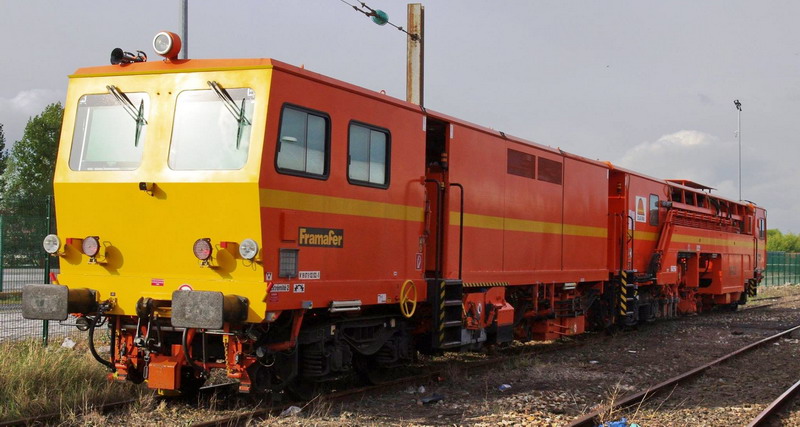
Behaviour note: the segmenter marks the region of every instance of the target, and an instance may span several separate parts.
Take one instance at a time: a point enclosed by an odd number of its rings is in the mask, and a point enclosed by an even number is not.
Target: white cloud
[[[686,179],[715,188],[714,193],[734,200],[739,198],[738,179],[738,143],[731,134],[730,140],[724,140],[716,136],[696,130],[683,130],[670,134],[664,135],[654,141],[643,142],[633,147],[614,163],[629,169],[662,179]],[[800,224],[795,213],[800,209],[800,195],[797,189],[794,162],[791,156],[777,157],[754,146],[745,144],[742,154],[742,199],[753,201],[767,208],[770,228],[778,228],[783,231],[800,232]]]
[[[685,179],[716,188],[718,193],[724,196],[738,198],[738,151],[736,142],[724,141],[717,137],[697,130],[682,130],[671,134],[665,135],[652,142],[643,142],[628,150],[617,162],[621,166],[663,179]]]

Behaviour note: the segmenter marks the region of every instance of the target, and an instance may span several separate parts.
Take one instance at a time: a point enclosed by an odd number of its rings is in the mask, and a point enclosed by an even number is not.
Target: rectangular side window
[[[279,138],[277,145],[277,157],[276,164],[279,172],[290,174],[321,178],[327,178],[328,172],[327,168],[329,145],[329,118],[322,113],[301,109],[297,107],[285,106],[283,110]]]
[[[535,177],[535,156],[530,154],[525,153],[511,149],[507,149],[507,173],[518,176],[534,179]]]
[[[764,240],[766,236],[766,221],[763,217],[758,220],[758,230],[759,238],[760,240]]]
[[[384,188],[388,187],[389,177],[389,157],[390,137],[388,131],[363,124],[351,123],[349,131],[348,174],[348,179],[351,183]]]
[[[542,181],[548,182],[560,185],[562,184],[562,163],[552,160],[540,157],[539,156],[538,165],[538,179]]]
[[[658,196],[654,194],[650,194],[649,199],[649,224],[654,226],[658,226],[659,222],[659,200]]]

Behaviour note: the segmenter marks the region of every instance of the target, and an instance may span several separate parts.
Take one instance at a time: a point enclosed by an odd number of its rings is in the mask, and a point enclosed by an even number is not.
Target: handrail
[[[459,188],[461,193],[460,202],[460,208],[459,231],[459,266],[458,277],[460,281],[462,279],[463,245],[464,209],[464,188],[462,184],[456,183],[450,183],[449,186],[454,186]]]
[[[437,190],[437,205],[438,215],[436,237],[435,269],[435,279],[441,279],[441,258],[443,250],[443,211],[444,213],[443,204],[443,198],[444,186],[441,181],[429,178],[424,180],[427,183],[432,183],[436,184]]]

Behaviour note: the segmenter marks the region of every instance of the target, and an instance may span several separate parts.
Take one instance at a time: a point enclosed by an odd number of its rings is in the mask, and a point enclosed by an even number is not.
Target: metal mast
[[[181,53],[180,51],[179,59],[187,59],[188,57],[188,0],[181,0],[180,13],[180,19],[181,33],[180,35],[182,43]]]
[[[733,101],[737,110],[737,125],[738,147],[739,161],[738,168],[738,175],[739,183],[738,181],[739,193],[739,201],[743,200],[742,199],[742,195],[741,162],[742,157],[741,134],[741,113],[742,109],[741,102],[737,99]]]

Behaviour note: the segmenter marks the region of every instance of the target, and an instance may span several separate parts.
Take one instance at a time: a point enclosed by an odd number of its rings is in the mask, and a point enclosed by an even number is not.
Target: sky
[[[593,159],[605,160],[658,178],[691,180],[716,188],[717,194],[738,200],[738,166],[737,111],[732,100],[741,100],[742,197],[767,208],[769,227],[786,232],[800,233],[800,85],[800,2],[711,0],[527,1],[424,0],[425,11],[425,106],[443,113]],[[273,58],[399,98],[405,98],[405,35],[389,26],[378,26],[339,0],[250,0],[228,1],[189,1],[189,58]],[[151,60],[158,58],[152,48],[152,38],[159,30],[179,31],[180,0],[101,1],[0,0],[0,118],[9,144],[21,138],[27,120],[50,103],[65,100],[67,76],[81,66],[106,65],[112,48],[146,51]],[[367,5],[387,12],[392,23],[406,26],[406,1],[370,0]]]

